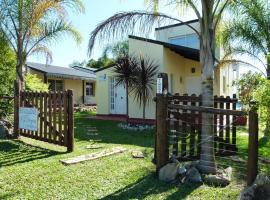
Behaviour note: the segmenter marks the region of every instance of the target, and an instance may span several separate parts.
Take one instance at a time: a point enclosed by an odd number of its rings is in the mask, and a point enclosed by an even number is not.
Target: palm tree
[[[231,53],[233,55],[247,55],[258,60],[258,65],[261,65],[265,69],[266,73],[262,72],[267,76],[268,81],[270,81],[270,33],[270,14],[269,1],[265,0],[255,0],[251,1],[247,0],[238,0],[231,8],[231,10],[234,15],[234,17],[226,23],[224,30],[222,33],[223,37],[223,41],[226,47]],[[270,136],[270,107],[268,107],[268,114],[265,132],[265,136]]]
[[[83,3],[79,0],[0,0],[0,30],[8,41],[10,46],[16,54],[16,71],[17,81],[21,83],[23,82],[23,76],[22,69],[28,56],[32,54],[45,54],[47,58],[51,58],[51,52],[48,46],[57,40],[59,36],[65,33],[71,35],[79,43],[81,39],[80,35],[71,24],[66,21],[67,13],[68,13],[67,9],[72,8],[80,12],[84,11]]]
[[[155,25],[163,25],[174,22],[181,22],[185,24],[197,34],[200,40],[200,63],[202,70],[202,105],[208,107],[213,107],[214,104],[213,99],[213,77],[216,59],[215,56],[216,43],[215,45],[216,30],[226,7],[233,0],[152,0],[145,0],[153,5],[153,11],[141,11],[121,12],[114,15],[99,24],[91,34],[89,42],[89,54],[91,54],[96,41],[109,41],[112,39],[122,39],[124,35],[133,34],[145,35],[151,31]],[[208,125],[213,123],[213,114],[202,113],[202,145],[200,159],[200,171],[207,173],[215,173],[216,169],[214,151],[214,142],[213,127]],[[183,8],[187,8],[195,13],[199,21],[200,27],[200,32],[188,24],[177,18],[158,12],[158,8],[160,2],[161,2],[168,6]]]
[[[136,75],[135,82],[133,86],[133,90],[135,97],[135,98],[143,108],[143,119],[145,119],[145,109],[147,104],[150,100],[151,99],[151,95],[153,92],[154,87],[158,71],[159,65],[157,64],[153,61],[149,59],[146,59],[142,56],[140,56],[139,63],[136,71]]]
[[[129,106],[128,108],[129,101],[129,97],[130,87],[131,89],[135,81],[135,79],[137,64],[136,60],[132,57],[128,56],[130,55],[125,54],[117,59],[114,66],[113,71],[115,74],[116,83],[115,84],[116,87],[123,84],[126,90],[126,109],[127,121],[129,117]]]

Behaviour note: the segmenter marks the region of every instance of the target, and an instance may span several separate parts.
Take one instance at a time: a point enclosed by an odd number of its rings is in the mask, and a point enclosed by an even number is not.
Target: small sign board
[[[163,79],[161,78],[157,78],[157,94],[162,94],[163,92]]]
[[[20,129],[24,129],[34,131],[38,131],[38,110],[37,108],[33,108],[21,107],[19,109],[19,127]]]

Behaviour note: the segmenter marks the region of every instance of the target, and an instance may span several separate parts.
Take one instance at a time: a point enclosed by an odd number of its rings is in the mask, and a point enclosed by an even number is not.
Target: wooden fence
[[[34,107],[38,109],[38,131],[32,131],[19,128],[18,121],[19,120],[15,121],[14,127],[17,127],[19,135],[50,143],[55,144],[62,146],[66,146],[68,151],[73,151],[74,147],[74,142],[73,107],[73,94],[72,90],[62,92],[51,92],[45,93],[33,92],[29,92],[23,91],[19,92],[19,107]],[[15,111],[15,115],[19,113]],[[15,120],[19,118],[15,116]]]
[[[237,99],[228,97],[214,97],[214,107],[202,107],[202,97],[194,95],[190,96],[185,95],[181,96],[177,94],[172,96],[167,94],[168,84],[167,74],[162,73],[157,77],[163,81],[157,81],[163,84],[159,87],[156,97],[156,120],[157,130],[156,134],[155,157],[157,171],[163,166],[169,162],[170,153],[169,149],[172,143],[172,156],[180,161],[193,160],[199,159],[201,151],[202,117],[202,113],[212,114],[213,119],[213,123],[207,125],[213,127],[214,144],[213,145],[214,152],[216,156],[225,156],[237,154],[236,137],[236,122],[238,116],[248,115],[241,111],[237,111],[236,108]],[[252,183],[257,174],[258,150],[258,117],[256,109],[254,109],[249,112],[249,149],[247,171],[248,184]]]
[[[173,145],[173,155],[182,161],[189,160],[198,159],[200,154],[200,145],[201,140],[202,112],[200,108],[202,104],[202,97],[194,94],[190,96],[186,94],[180,97],[178,93],[175,95],[169,95],[167,98],[168,103],[167,108],[167,115],[168,127],[170,131],[169,137],[172,141]],[[214,113],[213,131],[214,129],[214,143],[215,153],[220,156],[231,155],[236,154],[237,150],[236,143],[236,121],[238,115],[243,115],[243,113],[236,111],[237,98],[223,97],[224,96],[219,97],[215,96],[214,99],[214,108],[216,108],[209,113]],[[219,109],[224,110],[224,114],[214,114]],[[180,144],[181,148],[179,150],[178,148]],[[236,112],[229,112],[234,111]]]

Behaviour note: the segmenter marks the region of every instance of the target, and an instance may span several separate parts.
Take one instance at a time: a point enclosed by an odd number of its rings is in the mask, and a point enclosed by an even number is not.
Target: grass
[[[213,187],[205,185],[187,184],[180,186],[176,184],[168,184],[158,181],[155,175],[155,168],[151,161],[153,154],[153,132],[136,132],[120,130],[117,126],[117,122],[91,120],[86,118],[89,113],[77,113],[75,116],[75,151],[72,153],[66,153],[64,148],[40,142],[25,138],[18,140],[0,140],[0,199],[102,199],[109,200],[114,199],[118,200],[125,199],[208,199],[236,199],[243,185],[235,182],[224,188]],[[104,148],[109,148],[117,146],[122,146],[130,150],[142,150],[146,156],[144,159],[132,159],[130,152],[128,152],[70,166],[63,166],[58,160],[70,158],[77,155],[87,154],[101,150],[92,150],[86,149],[86,146],[95,142]],[[86,130],[89,126],[97,128],[99,136],[88,136]],[[264,142],[260,152],[269,157],[269,142]]]

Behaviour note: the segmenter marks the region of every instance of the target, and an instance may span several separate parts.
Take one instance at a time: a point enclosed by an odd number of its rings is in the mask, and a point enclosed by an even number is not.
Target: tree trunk
[[[264,137],[270,138],[270,104],[267,109],[267,112],[266,116],[267,114],[266,118],[267,116],[266,122],[266,126],[264,132]],[[267,65],[267,81],[270,81],[270,52],[266,55]]]
[[[143,100],[143,119],[145,119],[145,112],[146,106],[146,102],[147,101]],[[142,97],[145,99],[147,97]]]
[[[210,107],[214,107],[213,92],[213,82],[215,54],[215,35],[213,25],[213,21],[211,9],[206,2],[202,9],[203,17],[201,27],[200,57],[200,63],[202,70],[201,80],[202,82],[202,106]],[[216,173],[216,169],[214,149],[213,118],[213,114],[207,113],[202,113],[202,125],[201,146],[201,150],[199,166],[201,172],[208,174],[209,173]]]

